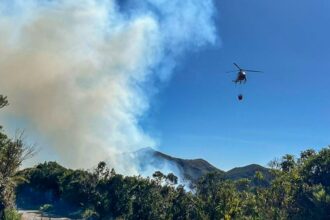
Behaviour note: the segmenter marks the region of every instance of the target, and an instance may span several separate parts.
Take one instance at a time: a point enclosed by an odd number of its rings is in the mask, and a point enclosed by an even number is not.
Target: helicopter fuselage
[[[240,83],[244,82],[245,83],[247,81],[246,76],[246,71],[245,73],[243,70],[239,71],[236,79],[232,81],[235,83]]]

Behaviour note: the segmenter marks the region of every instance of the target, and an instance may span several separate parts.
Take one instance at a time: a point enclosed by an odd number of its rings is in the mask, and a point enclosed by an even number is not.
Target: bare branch
[[[6,96],[0,95],[0,109],[4,107],[9,105],[9,103]]]

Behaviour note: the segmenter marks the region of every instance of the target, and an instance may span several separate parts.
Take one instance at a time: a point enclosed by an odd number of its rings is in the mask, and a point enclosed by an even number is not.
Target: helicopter
[[[251,70],[243,69],[239,67],[236,63],[232,63],[238,68],[238,72],[237,77],[235,80],[232,81],[236,84],[238,83],[241,84],[243,82],[244,83],[248,82],[247,81],[246,73],[249,72],[260,72],[260,73],[263,71]],[[234,71],[228,71],[227,73],[233,72],[237,72],[236,70]]]

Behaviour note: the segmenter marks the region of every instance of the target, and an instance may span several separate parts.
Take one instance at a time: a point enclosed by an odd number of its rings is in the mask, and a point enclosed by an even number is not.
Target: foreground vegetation
[[[210,173],[200,179],[189,192],[182,186],[177,184],[177,177],[172,174],[165,175],[157,171],[152,178],[144,178],[140,176],[129,177],[118,174],[108,168],[104,162],[100,162],[96,168],[92,171],[66,169],[55,162],[47,162],[25,170],[18,171],[22,161],[33,154],[33,149],[25,146],[20,136],[14,139],[9,139],[0,129],[0,219],[20,219],[19,215],[15,211],[15,201],[18,206],[24,208],[39,208],[43,211],[50,212],[88,219],[330,219],[330,148],[325,148],[317,152],[313,150],[307,150],[301,153],[298,159],[290,155],[285,155],[279,160],[271,161],[270,166],[272,176],[270,180],[263,177],[262,173],[256,172],[254,177],[250,179],[227,180],[222,173]],[[5,97],[0,96],[0,108],[8,104]]]
[[[28,208],[35,208],[47,203],[54,212],[99,219],[230,219],[330,219],[330,148],[325,148],[318,152],[311,150],[303,151],[298,159],[286,154],[281,160],[271,162],[273,178],[269,183],[265,181],[261,173],[257,172],[253,179],[242,179],[234,181],[224,179],[222,174],[216,173],[211,173],[201,178],[192,191],[188,192],[181,186],[176,186],[177,179],[173,174],[165,175],[157,171],[152,178],[132,177],[126,177],[109,170],[104,162],[99,163],[98,167],[92,172],[66,169],[54,162],[48,162],[20,172],[28,181],[19,185],[17,189],[17,199],[18,205]]]
[[[9,139],[3,132],[0,124],[0,219],[11,220],[19,220],[20,216],[14,208],[15,206],[14,202],[15,200],[15,188],[18,183],[23,180],[17,173],[22,161],[32,156],[33,152],[33,148],[25,146],[22,140],[22,135],[17,135],[16,139]],[[8,105],[9,104],[7,98],[4,96],[0,95],[0,109]]]

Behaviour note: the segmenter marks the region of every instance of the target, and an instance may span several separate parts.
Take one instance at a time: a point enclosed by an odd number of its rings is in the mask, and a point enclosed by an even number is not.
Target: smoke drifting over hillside
[[[8,1],[0,1],[0,92],[8,96],[11,105],[1,116],[8,126],[13,124],[12,118],[21,123],[28,132],[32,131],[46,143],[41,146],[40,158],[45,149],[49,149],[68,166],[75,167],[89,167],[101,160],[109,157],[118,171],[128,174],[136,172],[131,164],[116,160],[116,154],[128,151],[133,151],[146,146],[155,146],[153,139],[147,135],[139,125],[139,119],[148,109],[151,96],[145,92],[153,87],[156,80],[168,79],[175,64],[174,59],[189,50],[215,42],[215,29],[213,24],[214,8],[212,0],[143,0],[130,1],[100,0],[62,0],[44,1],[40,0],[20,1]]]

